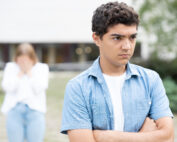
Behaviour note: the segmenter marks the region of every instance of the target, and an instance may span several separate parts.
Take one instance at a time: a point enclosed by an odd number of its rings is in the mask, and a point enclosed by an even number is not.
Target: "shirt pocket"
[[[138,116],[147,116],[149,112],[151,104],[151,100],[147,98],[140,98],[142,99],[138,99],[135,101],[136,107],[136,111]]]

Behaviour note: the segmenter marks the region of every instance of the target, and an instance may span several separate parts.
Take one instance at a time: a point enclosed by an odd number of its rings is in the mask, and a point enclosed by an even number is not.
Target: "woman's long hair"
[[[18,57],[22,55],[27,55],[33,62],[33,64],[37,64],[35,63],[39,60],[38,59],[33,46],[31,44],[27,43],[21,43],[23,44],[19,44],[17,47],[17,49],[15,55],[15,62],[16,62]]]

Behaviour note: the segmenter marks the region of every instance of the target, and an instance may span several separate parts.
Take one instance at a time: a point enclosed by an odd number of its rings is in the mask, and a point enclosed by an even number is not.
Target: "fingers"
[[[32,66],[33,66],[32,61],[21,58],[21,59],[18,60],[17,63],[22,71],[25,73],[26,73],[31,70]]]
[[[151,119],[152,118],[147,117],[145,121],[147,121],[153,125],[156,126],[156,124],[155,120]]]
[[[145,120],[143,125],[141,129],[140,128],[140,132],[145,132],[157,130],[157,128],[156,124],[154,120],[148,117],[145,119]]]

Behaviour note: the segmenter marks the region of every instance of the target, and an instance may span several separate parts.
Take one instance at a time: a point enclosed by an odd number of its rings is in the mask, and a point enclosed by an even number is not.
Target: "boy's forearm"
[[[96,142],[173,142],[173,135],[167,134],[163,131],[161,130],[151,131],[153,132],[136,133],[127,132],[113,131],[108,130],[106,131],[105,131],[98,130],[94,131],[94,134]]]
[[[139,133],[131,132],[124,132],[108,130],[97,130],[93,131],[94,137],[96,141],[97,142],[173,142],[174,140],[174,133],[173,122],[172,118],[168,117],[166,117],[156,120],[156,125],[154,128],[153,123],[155,123],[147,118],[144,123]]]

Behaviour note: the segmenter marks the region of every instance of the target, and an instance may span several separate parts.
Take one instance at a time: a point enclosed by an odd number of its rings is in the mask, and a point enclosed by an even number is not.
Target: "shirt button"
[[[151,101],[149,101],[149,105],[151,105]]]

